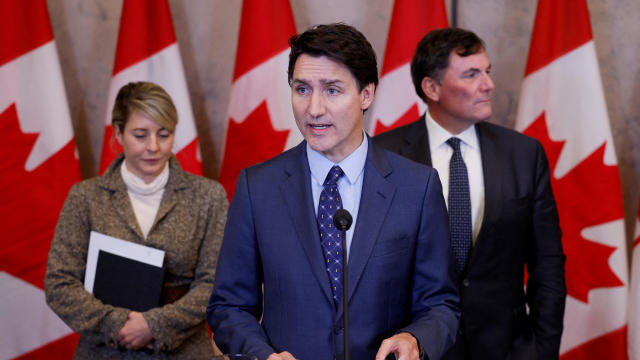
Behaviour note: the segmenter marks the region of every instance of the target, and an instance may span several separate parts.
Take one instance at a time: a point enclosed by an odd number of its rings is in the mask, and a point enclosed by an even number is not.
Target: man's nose
[[[324,99],[321,93],[315,92],[311,94],[309,109],[309,114],[314,117],[318,117],[324,115],[325,111]]]
[[[485,91],[491,91],[495,88],[493,80],[491,78],[490,74],[486,73],[484,73],[483,78],[483,88],[481,88]]]

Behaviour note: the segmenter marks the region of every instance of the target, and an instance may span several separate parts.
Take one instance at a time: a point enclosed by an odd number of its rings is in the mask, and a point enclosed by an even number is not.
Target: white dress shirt
[[[442,185],[444,198],[448,208],[449,176],[449,168],[451,156],[453,155],[453,149],[445,142],[452,137],[458,137],[461,141],[461,153],[467,169],[470,189],[472,217],[472,227],[473,231],[472,238],[474,246],[481,226],[484,213],[485,196],[484,189],[484,181],[480,148],[477,133],[475,126],[471,126],[459,134],[453,135],[437,123],[430,115],[427,110],[425,118],[428,134],[432,165],[438,172]]]

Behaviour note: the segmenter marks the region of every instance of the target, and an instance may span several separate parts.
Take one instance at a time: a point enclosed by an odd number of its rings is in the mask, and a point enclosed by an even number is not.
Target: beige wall
[[[78,144],[84,177],[94,176],[99,162],[104,120],[107,113],[106,100],[113,63],[122,2],[113,0],[47,0],[59,53]],[[226,123],[225,116],[234,61],[241,6],[241,0],[170,0],[174,23],[186,74],[201,143],[206,176],[217,177]],[[619,163],[629,233],[633,228],[640,190],[640,103],[640,79],[638,34],[640,29],[636,14],[640,14],[640,2],[633,0],[589,0],[588,4]],[[513,127],[535,13],[536,0],[458,0],[458,25],[473,30],[485,40],[493,65],[492,72],[496,86],[493,122]],[[302,30],[313,24],[338,21],[343,21],[359,28],[369,39],[377,52],[380,64],[383,57],[393,0],[291,0],[297,28]]]

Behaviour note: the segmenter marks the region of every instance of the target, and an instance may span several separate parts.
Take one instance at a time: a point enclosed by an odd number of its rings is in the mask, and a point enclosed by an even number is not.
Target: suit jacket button
[[[464,287],[468,287],[470,285],[470,281],[468,279],[464,279],[462,282],[462,284]]]

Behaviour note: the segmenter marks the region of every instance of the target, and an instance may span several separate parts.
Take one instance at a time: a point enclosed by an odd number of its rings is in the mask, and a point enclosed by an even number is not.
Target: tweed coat
[[[76,359],[121,358],[130,359],[209,358],[214,354],[205,324],[205,309],[212,290],[215,270],[227,214],[228,202],[224,188],[215,181],[184,172],[174,156],[169,161],[169,178],[153,225],[145,239],[139,226],[120,172],[124,157],[120,155],[110,166],[103,176],[82,181],[71,189],[62,210],[51,246],[44,283],[47,303],[80,337],[75,355]],[[129,241],[161,249],[166,252],[164,287],[188,286],[189,290],[183,297],[172,303],[142,313],[153,335],[152,349],[133,351],[118,349],[117,334],[125,323],[130,310],[104,304],[83,288],[89,237],[91,230]]]

